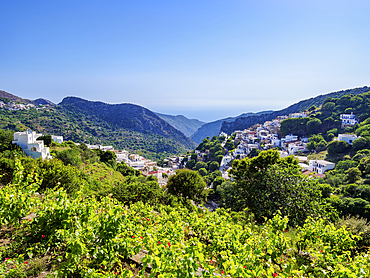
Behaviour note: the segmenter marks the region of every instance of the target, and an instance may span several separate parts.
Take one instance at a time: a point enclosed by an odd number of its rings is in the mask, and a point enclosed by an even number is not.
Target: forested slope
[[[306,110],[313,106],[319,107],[328,98],[339,98],[345,95],[356,95],[364,93],[369,91],[370,89],[368,86],[335,92],[322,95],[301,101],[290,106],[284,109],[268,114],[257,116],[241,117],[236,119],[232,122],[225,121],[222,123],[221,130],[222,131],[228,134],[232,133],[236,130],[243,130],[257,123],[261,124],[265,122],[273,119],[281,115],[287,115],[291,113],[301,112]]]
[[[71,140],[75,142],[82,142],[92,144],[100,144],[113,145],[114,147],[140,153],[149,158],[158,159],[162,158],[185,151],[194,147],[196,144],[179,131],[168,124],[152,112],[140,106],[129,104],[121,104],[113,105],[97,102],[92,102],[77,98],[66,98],[57,106],[36,110],[36,109],[13,111],[5,110],[0,110],[0,128],[16,131],[24,130],[28,128],[44,134],[62,135],[65,140]]]

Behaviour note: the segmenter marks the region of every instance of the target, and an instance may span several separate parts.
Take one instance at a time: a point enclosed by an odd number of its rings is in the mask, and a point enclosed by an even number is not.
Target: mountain
[[[156,113],[159,117],[174,127],[179,130],[187,136],[189,137],[198,130],[201,126],[205,124],[205,122],[200,121],[196,119],[189,119],[182,115],[176,115],[176,116],[157,113]]]
[[[265,114],[257,116],[254,115],[246,117],[239,117],[233,121],[224,121],[221,127],[221,131],[230,134],[237,130],[243,130],[257,123],[261,124],[265,122],[273,119],[281,115],[287,115],[291,113],[295,113],[304,111],[314,105],[317,107],[322,105],[322,104],[326,98],[339,98],[345,95],[351,94],[356,95],[364,93],[370,91],[370,88],[366,86],[362,87],[333,92],[315,97],[309,99],[303,100],[288,107],[284,109],[277,111],[272,112],[274,113]],[[195,142],[197,141],[192,138]]]
[[[49,105],[54,106],[55,104],[48,100],[41,98],[39,98],[35,100],[32,102],[36,105]]]
[[[111,145],[118,149],[125,149],[142,155],[148,158],[157,160],[192,149],[197,145],[181,132],[163,120],[153,112],[140,106],[126,103],[120,104],[108,104],[101,102],[95,102],[73,97],[65,97],[62,102],[55,106],[49,106],[42,109],[35,109],[12,111],[0,109],[0,129],[7,129],[15,131],[24,130],[28,128],[44,134],[62,135],[65,140],[71,140],[75,142],[83,142],[89,144],[98,144]]]
[[[37,105],[55,105],[55,104],[48,100],[41,98],[39,98],[35,100],[24,99],[20,97],[14,95],[7,92],[3,91],[0,90],[0,101],[1,99],[13,102],[26,104],[31,103]]]
[[[191,139],[198,144],[202,142],[204,138],[208,137],[212,138],[211,137],[219,134],[222,126],[223,122],[231,122],[238,118],[242,117],[246,117],[254,115],[268,114],[273,112],[272,110],[270,111],[266,111],[255,113],[249,112],[251,113],[244,113],[236,117],[230,117],[222,119],[202,125],[195,133],[190,136]]]
[[[99,119],[102,120],[116,128],[120,128],[135,131],[141,133],[159,135],[173,139],[184,145],[186,148],[190,148],[194,146],[194,143],[182,133],[162,119],[153,112],[141,106],[127,103],[117,104],[109,104],[101,102],[94,102],[75,97],[66,97],[58,105],[58,107],[76,115],[77,117],[81,114],[91,120],[95,120]]]
[[[27,104],[28,103],[32,103],[32,101],[28,99],[24,99],[14,95],[1,90],[0,91],[0,98],[10,101],[14,102]]]

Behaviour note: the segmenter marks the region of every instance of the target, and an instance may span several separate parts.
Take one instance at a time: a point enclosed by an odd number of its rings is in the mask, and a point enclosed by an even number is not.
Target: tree
[[[306,146],[306,148],[310,151],[316,150],[316,142],[312,141],[310,141]]]
[[[343,141],[339,141],[335,140],[336,141],[330,141],[332,142],[328,143],[327,148],[328,154],[331,156],[335,156],[339,154],[342,154],[349,150],[351,146],[348,145],[347,142]]]
[[[207,163],[203,162],[204,161],[200,161],[195,164],[195,169],[198,170],[202,168],[203,168],[207,169],[208,167],[207,168]]]
[[[131,167],[129,167],[126,163],[122,161],[122,162],[117,164],[116,171],[120,172],[123,176],[135,176],[136,174],[136,170]],[[138,171],[140,174],[138,175],[141,175],[141,173],[142,172]]]
[[[209,168],[210,172],[213,172],[219,169],[219,167],[220,167],[218,162],[216,161],[214,161],[210,163]]]
[[[322,107],[322,111],[333,111],[334,107],[335,107],[335,103],[333,102],[329,102],[325,103]]]
[[[234,160],[230,173],[234,181],[233,187],[234,193],[234,198],[232,208],[235,210],[240,211],[248,207],[254,213],[257,221],[263,221],[264,217],[271,218],[279,209],[283,215],[289,216],[290,224],[294,225],[303,223],[308,216],[313,215],[317,216],[323,211],[323,207],[320,202],[321,198],[321,192],[317,180],[308,177],[301,174],[301,170],[297,160],[291,156],[281,159],[277,150],[262,151],[258,156],[251,159]]]
[[[0,152],[2,152],[6,150],[13,149],[12,141],[13,139],[13,133],[10,131],[0,130]]]
[[[61,160],[55,159],[51,159],[50,161],[38,159],[37,161],[38,165],[37,171],[42,181],[40,185],[40,189],[53,188],[57,186],[63,187],[68,193],[72,193],[78,191],[82,185],[86,182],[83,178],[83,174],[76,168],[69,165],[65,166]]]
[[[186,163],[186,168],[191,169],[193,169],[196,163],[196,161],[192,159],[190,160]]]
[[[317,133],[322,123],[320,119],[316,118],[312,118],[314,119],[310,119],[306,124],[307,133],[310,134],[312,134]]]
[[[219,155],[215,157],[215,161],[216,161],[220,164],[221,164],[223,157],[223,155]]]
[[[204,168],[200,168],[198,171],[201,176],[203,177],[207,175],[207,170]]]
[[[361,178],[361,171],[356,167],[354,167],[349,169],[345,172],[346,174],[346,178],[349,184],[350,183],[354,183]]]
[[[370,140],[367,138],[361,137],[353,141],[352,146],[352,147],[354,151],[358,151],[364,149],[368,149],[370,146]]]
[[[178,198],[182,198],[186,200],[192,200],[197,203],[201,203],[205,201],[207,197],[206,184],[201,176],[198,172],[186,169],[176,170],[176,175],[170,176],[168,180],[167,187],[169,193],[178,197]]]
[[[261,150],[254,148],[250,151],[250,152],[248,156],[251,158],[258,156],[258,155],[261,151]]]
[[[225,144],[224,147],[230,151],[231,150],[235,148],[234,144],[230,139],[230,137]]]
[[[190,157],[191,160],[195,160],[196,161],[198,156],[196,155],[198,154],[192,153]]]
[[[308,109],[309,112],[316,110],[318,108],[314,105],[313,105],[309,108]]]

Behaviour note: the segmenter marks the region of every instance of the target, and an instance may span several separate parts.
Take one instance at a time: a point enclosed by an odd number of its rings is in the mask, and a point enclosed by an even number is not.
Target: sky
[[[370,1],[350,0],[257,0],[207,0],[187,1],[159,0],[63,1],[14,0],[0,2],[0,89],[18,96],[29,99],[44,98],[58,104],[65,96],[77,96],[85,99],[110,103],[135,103],[156,112],[174,115],[180,114],[207,122],[247,112],[282,109],[301,100],[334,91],[370,85]]]

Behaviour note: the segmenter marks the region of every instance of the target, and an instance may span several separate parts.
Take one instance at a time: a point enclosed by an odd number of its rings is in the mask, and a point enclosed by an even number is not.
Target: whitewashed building
[[[359,138],[360,138],[353,134],[338,134],[338,140],[340,141],[344,141],[348,143],[350,145],[352,145],[353,141]]]
[[[283,138],[281,140],[282,143],[292,142],[294,141],[298,141],[298,137],[299,136],[290,134],[288,135],[287,135]]]
[[[342,121],[342,126],[352,126],[358,123],[358,121],[356,115],[353,114],[353,112],[350,114],[342,114],[341,113],[340,118]]]
[[[303,112],[299,113],[293,113],[289,114],[289,118],[303,118],[307,117],[307,113],[306,112]]]
[[[326,170],[331,170],[335,168],[335,163],[324,160],[310,160],[309,163],[309,170],[312,171],[313,171],[319,174],[324,174]]]
[[[63,136],[61,136],[51,135],[51,139],[55,142],[59,143],[63,143]]]
[[[36,134],[36,132],[29,130],[28,130],[24,132],[17,132],[13,134],[14,141],[11,143],[16,144],[20,146],[27,156],[29,156],[35,159],[39,158],[46,159],[50,159],[52,158],[50,154],[49,148],[44,146],[44,142],[41,140],[37,140],[38,137],[42,136],[42,134]]]

